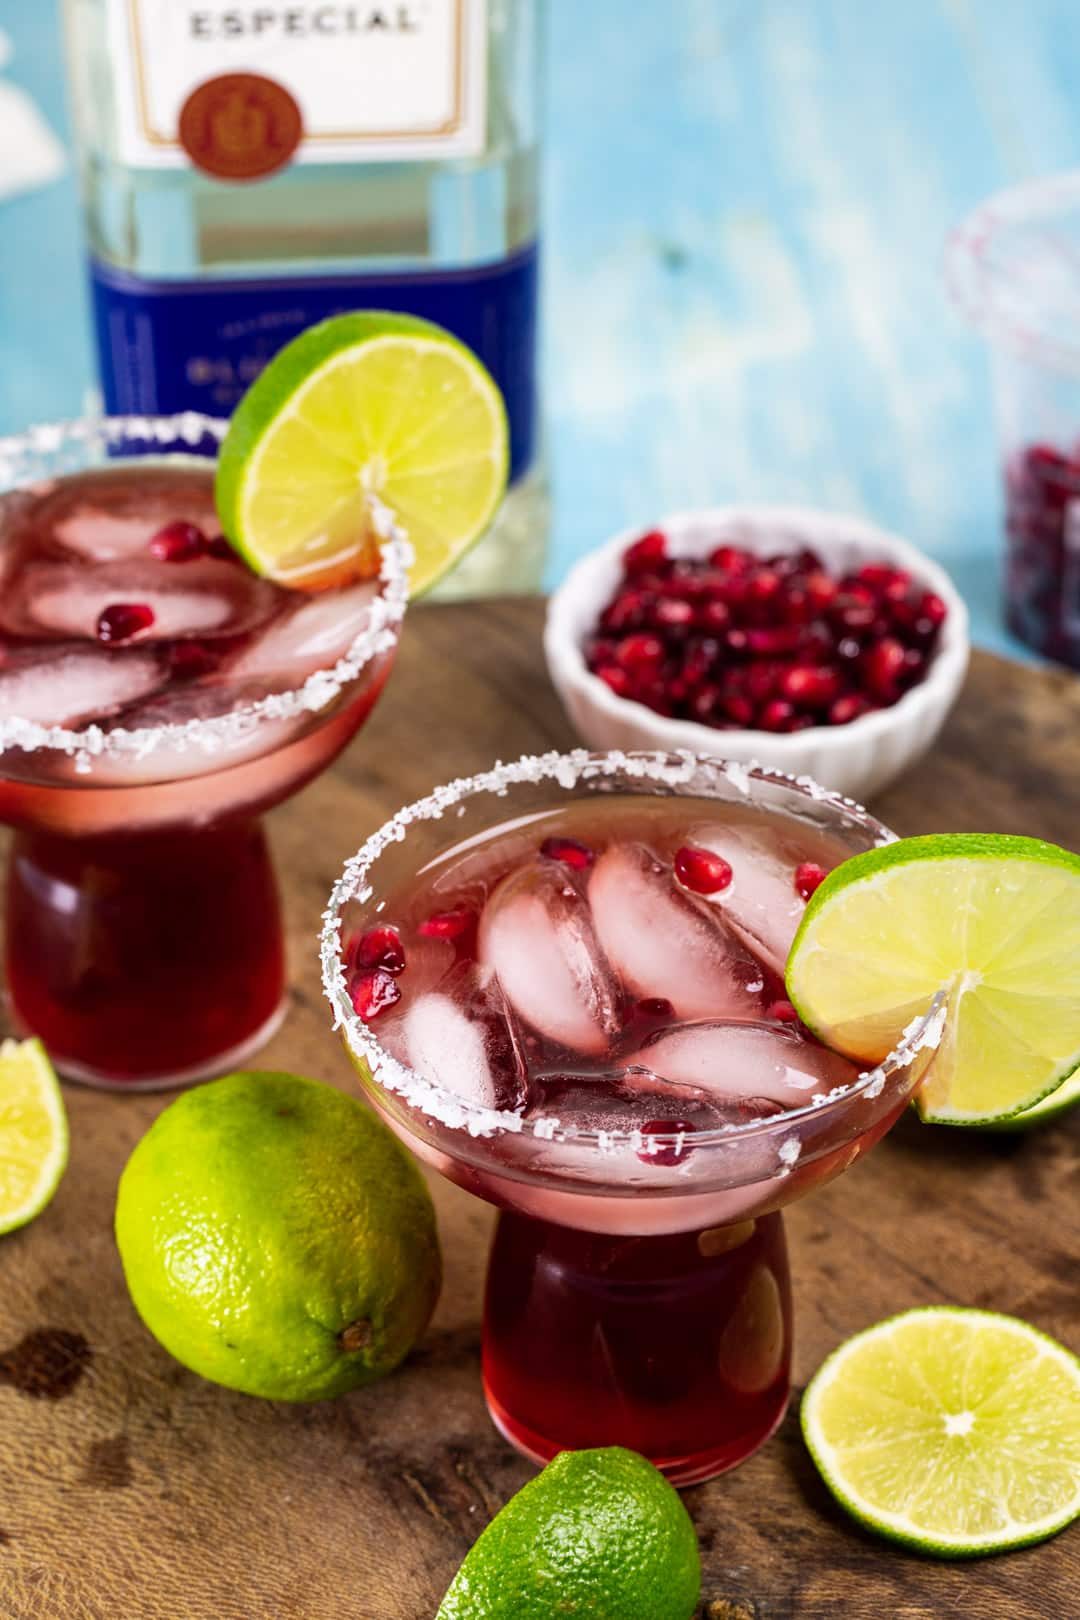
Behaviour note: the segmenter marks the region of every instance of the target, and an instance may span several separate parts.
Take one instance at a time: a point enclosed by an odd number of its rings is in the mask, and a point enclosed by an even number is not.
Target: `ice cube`
[[[594,924],[601,945],[614,970],[635,996],[668,999],[680,1019],[718,1018],[751,1019],[760,1015],[764,985],[759,966],[721,920],[676,887],[673,875],[642,843],[610,845],[594,866],[587,888]]]
[[[858,1072],[854,1064],[814,1042],[795,1029],[727,1021],[689,1023],[657,1033],[626,1061],[628,1068],[639,1067],[677,1085],[689,1087],[715,1105],[733,1104],[755,1106],[763,1102],[788,1110],[808,1103],[814,1095],[853,1082]]]
[[[153,625],[139,633],[140,642],[176,639],[193,635],[234,635],[252,631],[275,612],[278,600],[275,588],[223,560],[205,558],[179,566],[149,558],[85,569],[54,562],[29,563],[23,568],[0,609],[5,627],[13,634],[96,640],[98,620],[105,609],[119,603],[146,605],[154,615]]]
[[[256,679],[263,682],[301,682],[315,670],[331,667],[346,654],[351,644],[367,625],[378,587],[374,582],[367,582],[343,590],[325,592],[291,607],[233,662],[228,673],[234,679]]]
[[[0,670],[0,720],[16,718],[47,726],[75,727],[96,720],[106,719],[126,705],[139,701],[163,686],[166,678],[151,651],[128,650],[122,653],[77,649],[37,657],[21,663],[17,662]]]
[[[804,847],[795,848],[793,841],[764,836],[747,827],[731,825],[694,829],[690,841],[723,856],[733,869],[730,886],[707,897],[707,903],[717,906],[742,942],[777,975],[782,977],[790,948],[805,909],[805,902],[795,890],[794,869],[807,857]]]
[[[447,989],[426,992],[409,1004],[401,1020],[405,1059],[416,1071],[473,1105],[494,1109],[514,1109],[523,1105],[529,1092],[523,1056],[497,987],[484,986],[472,965],[465,965],[446,981]]]
[[[34,533],[51,536],[68,549],[89,560],[101,562],[132,558],[145,551],[154,535],[169,522],[183,521],[195,524],[208,536],[220,532],[209,475],[200,471],[188,474],[175,467],[163,475],[150,468],[135,481],[108,471],[90,478],[91,497],[83,480],[83,494],[73,501],[71,487],[59,485],[33,510]]]
[[[581,1053],[601,1053],[620,1026],[617,989],[593,929],[587,903],[564,869],[547,863],[523,866],[500,883],[484,907],[479,930],[479,960],[495,974],[508,1001],[525,1022],[553,1042]]]
[[[530,1108],[531,1116],[557,1117],[562,1128],[571,1126],[580,1131],[636,1131],[648,1123],[654,1134],[664,1129],[662,1122],[685,1125],[696,1132],[780,1111],[772,1103],[762,1102],[757,1110],[749,1113],[746,1104],[734,1106],[710,1096],[703,1088],[675,1084],[652,1074],[623,1073],[597,1078],[570,1076],[544,1080],[538,1084],[539,1101]]]

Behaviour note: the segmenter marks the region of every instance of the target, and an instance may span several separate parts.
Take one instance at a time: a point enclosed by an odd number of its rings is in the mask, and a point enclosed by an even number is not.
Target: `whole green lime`
[[[321,1083],[286,1073],[240,1072],[192,1089],[166,1108],[135,1148],[120,1179],[115,1220],[116,1237],[132,1301],[149,1330],[180,1362],[209,1380],[251,1394],[288,1402],[331,1398],[377,1379],[398,1364],[426,1328],[441,1284],[441,1263],[433,1206],[417,1166],[385,1126],[359,1101]]]
[[[637,1453],[615,1447],[561,1453],[499,1512],[468,1553],[440,1606],[436,1620],[655,1620],[691,1620],[700,1596],[700,1559],[694,1527],[677,1493],[652,1464]]]

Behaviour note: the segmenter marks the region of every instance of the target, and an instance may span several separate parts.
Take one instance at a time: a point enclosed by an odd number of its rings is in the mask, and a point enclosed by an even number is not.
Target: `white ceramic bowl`
[[[968,615],[964,602],[943,570],[909,543],[860,519],[809,509],[748,505],[674,514],[659,522],[674,556],[704,556],[720,543],[731,543],[763,555],[811,547],[832,572],[843,572],[869,562],[881,562],[909,571],[917,583],[941,596],[949,610],[926,678],[895,703],[840,727],[817,726],[789,735],[753,730],[717,730],[698,722],[661,716],[639,703],[618,697],[586,667],[582,647],[622,577],[621,554],[645,529],[628,529],[581,559],[549,601],[544,643],[549,672],[570,720],[585,743],[595,749],[685,749],[748,763],[758,762],[794,775],[810,775],[830,788],[860,800],[869,797],[911,766],[932,744],[961,688],[969,657]]]

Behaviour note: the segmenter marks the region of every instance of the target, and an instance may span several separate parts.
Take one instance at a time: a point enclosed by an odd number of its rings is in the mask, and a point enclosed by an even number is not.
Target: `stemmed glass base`
[[[279,900],[266,840],[259,820],[235,818],[216,825],[80,838],[22,829],[14,836],[8,870],[6,921],[7,978],[13,1020],[20,1031],[41,1036],[59,1070],[70,1078],[103,1087],[157,1089],[193,1082],[241,1063],[272,1033],[283,1012],[285,966]]]
[[[782,1219],[778,1212],[701,1232],[647,1237],[584,1233],[504,1211],[499,1217],[489,1265],[483,1339],[483,1375],[489,1412],[502,1434],[531,1459],[544,1463],[561,1450],[618,1444],[644,1453],[679,1487],[697,1483],[737,1465],[765,1442],[783,1418],[789,1397],[792,1336],[791,1293]]]

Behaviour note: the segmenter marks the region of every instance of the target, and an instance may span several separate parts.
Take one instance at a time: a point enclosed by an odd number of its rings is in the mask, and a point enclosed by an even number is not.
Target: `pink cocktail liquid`
[[[11,1010],[18,1029],[40,1035],[63,1072],[95,1083],[144,1086],[184,1082],[239,1062],[268,1035],[281,1013],[286,964],[276,886],[259,814],[314,776],[349,740],[373,704],[389,671],[391,648],[316,702],[306,703],[303,683],[343,658],[369,621],[381,586],[370,580],[307,596],[258,579],[220,538],[209,464],[182,458],[129,461],[43,480],[0,497],[0,819],[14,826],[6,909],[6,961]]]
[[[792,1304],[779,1206],[843,1169],[883,1134],[905,1104],[906,1091],[845,1120],[813,1107],[857,1080],[857,1068],[810,1037],[785,998],[782,974],[791,941],[812,889],[852,848],[811,822],[703,799],[627,795],[518,818],[441,854],[345,933],[344,988],[359,1019],[402,1074],[425,1076],[475,1112],[469,1130],[456,1129],[452,1104],[426,1120],[423,1092],[405,1109],[382,1074],[375,1095],[398,1130],[442,1173],[503,1207],[492,1249],[485,1311],[482,1370],[490,1412],[500,1429],[528,1455],[545,1460],[561,1449],[618,1443],[645,1452],[680,1485],[708,1477],[748,1456],[780,1422],[789,1396]],[[480,1109],[519,1121],[487,1136]],[[800,1110],[812,1116],[787,1138],[783,1121]]]

